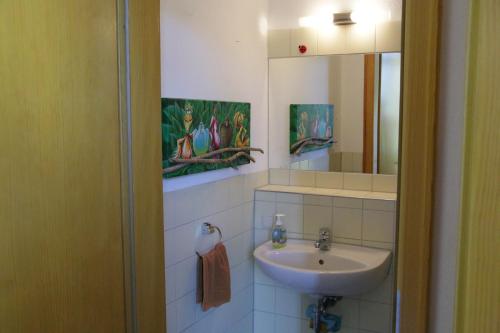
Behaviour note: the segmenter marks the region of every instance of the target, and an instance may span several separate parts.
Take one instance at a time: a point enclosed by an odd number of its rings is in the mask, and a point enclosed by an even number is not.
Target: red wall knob
[[[299,45],[298,48],[299,52],[302,54],[306,53],[307,51],[307,46],[305,45]]]

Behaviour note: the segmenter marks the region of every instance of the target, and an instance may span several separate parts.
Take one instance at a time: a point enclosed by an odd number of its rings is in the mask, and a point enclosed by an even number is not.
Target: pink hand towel
[[[230,301],[231,297],[230,276],[230,267],[225,246],[221,243],[218,243],[211,251],[204,255],[200,256],[198,263],[197,303],[201,303],[203,311],[206,311],[212,307],[216,307],[221,305]]]

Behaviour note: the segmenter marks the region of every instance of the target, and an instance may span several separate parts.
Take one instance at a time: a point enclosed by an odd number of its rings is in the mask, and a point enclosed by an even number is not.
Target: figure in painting
[[[310,125],[310,136],[314,138],[317,137],[318,137],[319,123],[319,117],[317,113],[316,114],[313,120]]]
[[[230,147],[233,134],[231,124],[228,118],[226,116],[226,118],[222,124],[221,123],[220,129],[221,147],[223,148]]]
[[[220,137],[218,131],[218,122],[216,118],[217,108],[218,107],[214,107],[212,116],[210,122],[210,130],[209,128],[210,136],[210,149],[211,151],[215,151],[219,149],[220,147]]]
[[[192,135],[193,137],[193,144],[194,152],[196,156],[200,156],[203,154],[207,153],[209,151],[209,147],[210,137],[208,129],[205,128],[203,122],[200,122],[198,128],[194,130]]]
[[[302,112],[300,116],[300,118],[299,125],[297,130],[298,135],[298,139],[305,139],[307,135],[307,131],[308,115],[306,112]]]
[[[234,116],[233,120],[235,129],[239,130],[238,131],[235,141],[235,145],[237,148],[241,148],[248,147],[250,143],[250,139],[248,135],[244,125],[245,117],[243,113],[237,112]]]
[[[181,138],[177,140],[177,149],[175,154],[175,158],[180,159],[189,159],[193,156],[192,145],[191,141],[193,136],[190,134],[190,130],[193,120],[192,114],[193,110],[191,104],[187,103],[186,104],[183,118],[183,122],[185,131],[185,135]]]

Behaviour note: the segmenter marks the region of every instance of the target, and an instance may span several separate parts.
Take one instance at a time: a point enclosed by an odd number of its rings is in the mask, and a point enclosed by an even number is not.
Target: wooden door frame
[[[117,0],[118,30],[118,57],[120,73],[120,111],[121,129],[123,233],[126,315],[127,333],[144,332],[166,332],[164,258],[163,205],[161,147],[160,32],[160,0]]]
[[[439,54],[441,0],[405,0],[404,4],[403,17],[403,37],[401,97],[399,173],[398,191],[399,195],[398,206],[398,225],[397,284],[399,327],[401,333],[426,332],[428,325],[428,292],[429,288],[434,172],[435,158],[435,125],[437,112],[438,88]]]

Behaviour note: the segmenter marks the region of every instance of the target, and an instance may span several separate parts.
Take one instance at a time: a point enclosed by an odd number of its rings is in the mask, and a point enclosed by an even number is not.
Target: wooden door
[[[119,98],[119,71],[117,59],[117,1],[101,0],[70,1],[64,0],[8,0],[0,2],[0,291],[0,332],[122,332],[126,330],[123,256]]]

